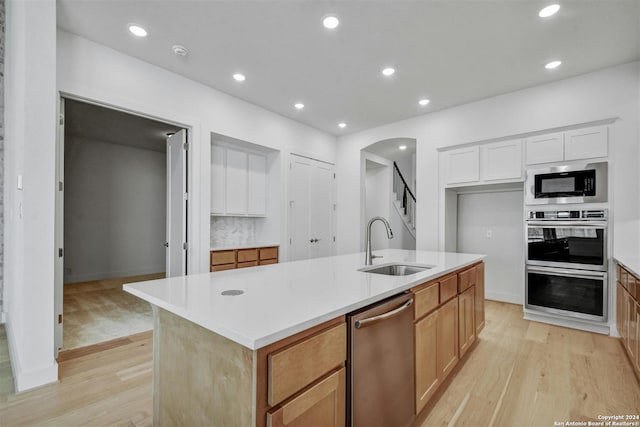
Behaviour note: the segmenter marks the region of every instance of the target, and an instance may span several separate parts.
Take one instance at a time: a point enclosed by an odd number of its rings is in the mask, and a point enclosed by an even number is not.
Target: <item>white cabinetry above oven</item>
[[[556,133],[539,135],[532,137],[526,139],[526,164],[529,165],[586,159],[599,158],[606,158],[608,154],[608,126],[596,126],[592,127],[579,129]]]
[[[522,146],[522,140],[515,139],[506,141],[480,144],[442,151],[440,155],[440,167],[443,173],[444,182],[447,187],[455,187],[473,185],[523,181]]]

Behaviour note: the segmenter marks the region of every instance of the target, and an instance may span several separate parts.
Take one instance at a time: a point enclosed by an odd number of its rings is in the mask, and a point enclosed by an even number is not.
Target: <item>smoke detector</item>
[[[177,55],[182,56],[186,56],[188,53],[188,49],[183,46],[179,45],[174,45],[172,48],[173,52]]]

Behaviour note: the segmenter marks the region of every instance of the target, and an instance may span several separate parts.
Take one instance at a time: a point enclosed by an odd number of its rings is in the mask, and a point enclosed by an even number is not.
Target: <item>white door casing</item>
[[[334,251],[333,233],[334,221],[334,178],[333,165],[315,160],[291,154],[290,170],[289,223],[289,239],[290,243],[289,260],[298,260],[332,255]]]
[[[56,149],[56,177],[55,200],[55,251],[56,249],[54,268],[54,322],[55,328],[54,343],[55,358],[63,345],[63,317],[64,271],[64,122],[65,102],[64,98],[60,98],[59,107],[59,114],[58,131]]]
[[[183,129],[167,138],[167,197],[166,236],[167,240],[166,247],[166,277],[172,277],[186,275],[187,249],[187,159],[186,153],[187,149],[187,131]]]

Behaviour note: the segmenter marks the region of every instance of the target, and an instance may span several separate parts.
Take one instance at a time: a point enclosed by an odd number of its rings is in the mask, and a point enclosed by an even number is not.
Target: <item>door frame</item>
[[[291,166],[294,156],[330,165],[334,174],[332,189],[332,206],[333,204],[331,223],[331,233],[333,237],[330,242],[331,246],[331,255],[336,255],[337,241],[337,182],[335,164],[329,161],[324,160],[308,155],[301,154],[291,151],[290,153],[289,151],[288,162],[284,165],[287,166],[286,191],[286,233],[285,243],[286,251],[286,259],[291,260],[291,252],[290,254],[291,245],[290,241],[292,233],[291,224],[291,200],[292,196],[291,173]]]
[[[110,98],[107,94],[93,94],[89,96],[74,92],[58,91],[56,121],[65,113],[60,109],[64,99],[74,100],[178,126],[187,130],[187,141],[189,149],[186,154],[187,170],[186,182],[190,197],[187,201],[187,232],[188,252],[186,270],[191,274],[209,271],[209,202],[208,179],[208,160],[210,156],[208,144],[201,144],[201,123],[192,117],[182,116],[154,106],[137,104],[127,100]],[[54,274],[54,295],[60,295],[54,298],[54,353],[56,357],[62,345],[62,333],[64,322],[58,323],[63,307],[63,274]],[[58,235],[64,225],[64,215],[57,212],[60,208],[56,202],[55,210],[56,214],[54,228],[55,232],[54,265],[59,264],[58,249],[64,247],[63,236]],[[60,164],[56,160],[55,184],[52,189],[55,193],[54,198],[58,200],[58,180]],[[58,131],[56,137],[56,152],[64,147],[63,135]]]

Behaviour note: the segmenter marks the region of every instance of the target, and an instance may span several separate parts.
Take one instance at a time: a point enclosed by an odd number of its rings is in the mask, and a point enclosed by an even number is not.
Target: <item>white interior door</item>
[[[64,178],[64,122],[65,102],[63,98],[60,98],[59,113],[59,121],[56,151],[56,175],[55,204],[55,242],[54,285],[54,312],[55,336],[54,340],[55,344],[54,352],[56,358],[63,345],[63,310],[64,288]]]
[[[333,192],[334,184],[333,165],[306,158],[292,154],[290,168],[290,208],[289,217],[290,243],[289,260],[298,260],[333,255],[333,222],[334,218],[333,205]]]
[[[290,243],[289,260],[298,260],[310,258],[309,209],[309,185],[311,174],[312,160],[297,156],[291,156],[290,177],[290,197],[289,201],[290,209],[289,217],[290,225]]]
[[[187,131],[183,129],[171,136],[167,140],[167,198],[166,234],[167,238],[166,247],[166,277],[173,277],[186,275],[187,248]]]
[[[332,221],[333,217],[333,166],[320,162],[316,162],[316,166],[311,169],[311,175],[309,192],[311,196],[309,199],[310,205],[309,211],[310,217],[310,240],[313,240],[310,246],[310,258],[322,257],[332,255],[333,241]]]

